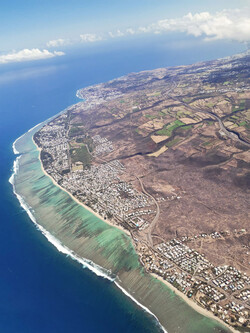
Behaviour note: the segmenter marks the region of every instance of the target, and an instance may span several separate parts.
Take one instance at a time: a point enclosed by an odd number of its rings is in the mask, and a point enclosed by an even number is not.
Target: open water
[[[12,172],[14,157],[12,150],[12,143],[30,128],[56,114],[70,105],[78,101],[75,95],[77,89],[88,85],[105,81],[133,71],[194,62],[205,58],[205,50],[199,55],[187,51],[185,59],[175,51],[133,43],[125,47],[121,45],[108,49],[101,46],[98,48],[74,50],[67,56],[44,61],[21,64],[5,65],[0,68],[0,151],[1,192],[0,209],[1,213],[0,226],[0,298],[0,332],[155,332],[162,331],[157,321],[122,292],[111,279],[107,269],[120,276],[120,287],[127,290],[149,309],[155,309],[157,304],[164,306],[167,310],[157,315],[169,333],[176,332],[227,332],[222,327],[213,321],[197,314],[165,287],[146,276],[138,265],[137,259],[129,239],[120,232],[99,221],[74,203],[66,194],[51,183],[41,172],[37,154],[31,141],[31,132],[23,137],[17,144],[19,151],[25,153],[19,160],[19,173],[16,179],[16,191],[23,196],[34,211],[28,216],[26,206],[21,207],[8,180]],[[83,265],[71,259],[68,252],[45,232],[46,227],[66,245],[71,245],[73,250],[89,260],[82,263],[91,269],[83,269]],[[206,54],[206,59],[231,54],[233,50],[224,48]],[[69,235],[72,219],[78,220],[75,243],[71,243]],[[44,226],[43,234],[31,220],[34,216],[39,224]],[[92,264],[91,260],[105,268],[105,271]],[[79,238],[86,239],[83,246],[77,241]],[[55,217],[59,222],[55,228]],[[163,288],[165,297],[161,297]]]

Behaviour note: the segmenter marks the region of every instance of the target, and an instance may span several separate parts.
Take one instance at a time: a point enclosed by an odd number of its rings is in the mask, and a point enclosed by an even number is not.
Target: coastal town
[[[214,162],[216,173],[221,166],[223,172],[233,173],[236,164],[243,166],[241,177],[243,177],[245,165],[249,162],[249,112],[247,113],[250,86],[247,80],[237,80],[237,84],[232,80],[238,75],[224,77],[222,83],[204,89],[205,84],[221,67],[225,70],[233,65],[226,62],[213,65],[212,70],[207,70],[205,65],[197,69],[189,69],[177,68],[177,73],[180,78],[178,84],[173,84],[173,78],[169,77],[164,91],[161,85],[149,90],[147,81],[145,89],[134,93],[133,86],[140,78],[123,80],[122,77],[112,89],[99,85],[98,89],[88,88],[78,92],[78,96],[86,101],[72,107],[51,121],[35,134],[34,140],[41,151],[41,160],[45,172],[83,204],[90,208],[104,219],[129,232],[141,263],[147,271],[173,287],[229,325],[236,327],[243,327],[249,331],[250,327],[250,278],[247,271],[222,260],[225,264],[217,264],[206,255],[215,244],[224,244],[237,241],[244,256],[243,268],[249,257],[250,246],[241,240],[249,237],[247,222],[237,227],[215,224],[202,231],[196,226],[187,232],[180,226],[175,227],[172,238],[156,230],[157,223],[170,219],[170,211],[188,199],[188,191],[170,182],[170,175],[164,185],[168,192],[164,191],[154,178],[147,180],[146,175],[154,174],[153,167],[156,159],[160,160],[166,152],[179,155],[175,152],[183,152],[193,163],[195,154],[201,152],[202,167],[209,173]],[[127,141],[132,130],[131,138],[138,136],[137,146],[131,141],[131,151],[126,150],[125,159],[121,142],[116,138],[120,136]],[[114,130],[111,126],[116,126],[123,119],[129,123],[123,128],[128,128],[128,132],[122,136],[120,127]],[[204,85],[195,80],[189,87],[185,78],[200,72],[199,78]],[[206,154],[211,158],[211,151],[215,146],[218,162],[203,159]],[[163,69],[154,74],[161,78],[166,74]],[[146,171],[148,161],[153,161],[150,173]],[[206,94],[206,100],[202,97],[197,101],[196,95]],[[187,146],[195,139],[196,148]],[[143,150],[145,140],[150,140],[150,144]],[[154,187],[147,186],[148,182],[157,182]],[[100,114],[100,119],[96,120],[94,111]],[[133,158],[138,158],[138,163],[133,162]],[[189,95],[192,88],[196,93]],[[142,168],[141,176],[137,171]],[[219,148],[223,154],[218,154]],[[226,108],[230,104],[230,111]],[[83,118],[81,112],[84,107]],[[235,96],[240,93],[240,97]]]

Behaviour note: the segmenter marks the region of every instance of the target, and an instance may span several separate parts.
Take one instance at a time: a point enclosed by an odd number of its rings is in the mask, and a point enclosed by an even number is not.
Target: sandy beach
[[[240,332],[234,328],[226,323],[222,320],[217,317],[211,312],[205,309],[200,306],[195,302],[180,291],[167,281],[165,280],[161,277],[156,274],[152,273],[150,273],[150,274],[163,283],[177,295],[181,297],[185,302],[195,310],[201,314],[212,319],[217,321],[231,330],[232,332],[236,333]]]
[[[114,224],[110,221],[105,219],[100,215],[87,206],[85,205],[76,198],[68,191],[64,188],[59,185],[46,171],[43,166],[40,156],[41,148],[38,147],[35,142],[33,138],[32,139],[32,140],[36,147],[39,152],[39,158],[41,166],[41,168],[44,174],[50,178],[52,180],[53,184],[60,188],[61,190],[65,192],[76,202],[97,217],[103,221],[111,226],[116,228],[122,231],[131,237],[131,236],[128,230],[127,230],[121,226]]]
[[[163,283],[177,295],[183,299],[186,303],[196,311],[201,314],[207,317],[217,321],[231,330],[231,332],[237,333],[240,331],[238,331],[217,317],[211,312],[205,309],[200,306],[195,302],[177,289],[171,284],[165,280],[161,277],[153,273],[148,273],[150,274],[155,278]],[[131,235],[128,230],[127,230],[121,226],[113,224],[113,223],[108,220],[106,220],[100,215],[87,206],[85,205],[76,198],[69,192],[58,184],[45,170],[42,163],[40,156],[41,148],[38,147],[33,138],[32,139],[34,144],[39,152],[39,159],[41,167],[42,170],[44,174],[50,178],[54,185],[55,185],[65,192],[76,202],[87,210],[106,223],[113,227],[117,228],[125,233],[130,237],[132,242],[133,242]]]

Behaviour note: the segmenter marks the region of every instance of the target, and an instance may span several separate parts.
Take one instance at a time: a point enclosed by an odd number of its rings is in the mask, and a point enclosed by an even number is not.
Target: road
[[[156,206],[156,214],[153,220],[150,224],[148,228],[147,228],[145,232],[146,232],[147,236],[147,240],[150,246],[153,247],[152,234],[152,232],[159,218],[160,212],[160,210],[159,205],[154,197],[145,190],[142,180],[137,176],[135,176],[138,180],[142,189],[142,192],[151,198],[154,202]]]
[[[186,103],[182,101],[178,98],[170,96],[172,99],[179,102],[187,108],[190,109],[195,112],[199,112],[207,114],[212,117],[216,119],[218,121],[220,128],[220,129],[226,136],[235,141],[237,141],[246,146],[250,148],[250,143],[246,142],[245,140],[241,139],[239,135],[233,132],[232,132],[225,127],[222,121],[219,116],[218,116],[214,113],[210,111],[197,109],[198,108],[193,107]]]

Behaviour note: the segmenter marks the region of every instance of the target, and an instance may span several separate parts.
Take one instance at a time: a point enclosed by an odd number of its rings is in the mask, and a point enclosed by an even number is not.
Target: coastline
[[[100,219],[111,226],[116,228],[122,231],[128,235],[130,237],[131,237],[130,233],[124,228],[122,226],[116,225],[111,222],[108,220],[106,220],[100,215],[94,211],[89,207],[81,202],[76,198],[68,191],[64,188],[59,185],[46,171],[43,166],[40,156],[41,148],[39,148],[32,137],[32,140],[36,147],[39,152],[39,159],[43,173],[47,176],[52,180],[53,184],[60,188],[61,190],[65,192],[76,202],[94,215],[98,218]]]
[[[13,178],[17,171],[16,167],[13,174],[10,178],[10,182],[14,188],[14,192],[18,199],[21,205],[26,211],[28,215],[33,222],[36,226],[48,240],[50,242],[56,247],[58,251],[70,256],[72,259],[77,261],[89,269],[97,275],[110,281],[114,283],[117,287],[119,289],[136,304],[146,312],[152,316],[157,322],[163,333],[169,333],[166,329],[161,323],[158,318],[151,310],[141,303],[133,296],[121,285],[117,282],[116,278],[112,278],[106,273],[104,268],[95,263],[90,260],[82,258],[76,253],[67,247],[59,241],[52,235],[42,226],[36,222],[36,220],[31,211],[31,208],[27,206],[23,199],[15,190]],[[38,147],[34,140],[32,135],[32,141],[36,148],[39,153],[39,162],[42,172],[52,180],[53,184],[60,188],[60,189],[66,193],[77,203],[107,224],[120,230],[127,234],[131,240],[132,240],[129,232],[125,229],[120,226],[115,225],[109,221],[102,218],[99,214],[95,212],[90,208],[82,203],[77,199],[69,192],[58,184],[56,182],[45,170],[41,161],[40,154],[41,148]],[[17,159],[18,159],[22,156],[18,156]],[[15,165],[16,160],[13,164]]]
[[[238,333],[239,331],[234,328],[220,319],[211,312],[203,308],[176,288],[166,280],[154,273],[149,272],[149,274],[159,281],[165,285],[172,291],[197,312],[206,317],[216,321],[229,329],[232,333]],[[53,184],[60,188],[63,191],[69,195],[74,201],[80,205],[107,224],[120,230],[130,237],[131,241],[134,242],[129,231],[122,227],[114,224],[108,220],[106,220],[101,216],[90,208],[81,202],[76,198],[68,191],[58,184],[45,170],[42,163],[40,156],[41,148],[38,147],[34,140],[32,135],[32,140],[37,149],[39,153],[39,159],[41,167],[42,172],[52,180]],[[125,294],[132,299],[135,303],[139,304],[146,311],[147,311],[156,318],[159,319],[149,310],[139,303],[137,301],[133,296],[126,292]],[[119,289],[120,288],[124,292],[123,288],[116,282],[115,283]]]
[[[239,333],[239,331],[234,328],[217,317],[211,312],[205,309],[200,306],[195,302],[173,286],[172,284],[165,280],[161,277],[154,273],[150,273],[150,274],[163,283],[177,295],[183,299],[186,303],[196,311],[205,316],[212,319],[217,321],[221,324],[225,326],[229,329],[234,333]]]

